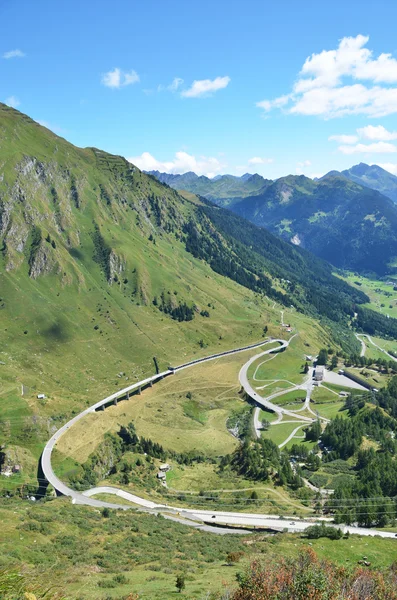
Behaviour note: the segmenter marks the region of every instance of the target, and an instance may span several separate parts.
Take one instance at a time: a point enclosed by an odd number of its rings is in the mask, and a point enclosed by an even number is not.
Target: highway
[[[103,399],[74,417],[56,432],[47,443],[43,451],[41,461],[44,475],[48,482],[60,493],[71,498],[73,504],[82,504],[98,508],[105,507],[126,510],[139,507],[143,511],[162,515],[166,518],[182,523],[188,526],[219,534],[232,533],[248,533],[234,527],[261,528],[267,528],[279,531],[302,532],[309,526],[314,524],[319,519],[288,519],[273,515],[253,514],[236,512],[208,511],[191,508],[187,509],[153,502],[120,489],[108,486],[93,488],[83,492],[79,492],[70,488],[55,475],[51,463],[52,451],[60,437],[65,433],[78,421],[89,414],[121,398],[128,397],[129,393],[139,390],[144,386],[151,385],[183,369],[227,355],[246,351],[276,341],[280,343],[280,348],[288,347],[290,340],[264,340],[259,343],[210,356],[192,361],[140,381]],[[270,400],[261,398],[251,387],[247,378],[247,371],[252,362],[262,355],[274,352],[274,347],[259,354],[248,361],[240,371],[239,379],[247,393],[259,404],[280,414],[291,414],[291,412],[272,404]],[[350,526],[338,526],[328,523],[332,526],[340,527],[343,531],[368,536],[378,535],[385,538],[394,538],[395,534],[387,532]],[[95,499],[95,495],[101,493],[116,495],[115,503]],[[130,501],[132,505],[118,504],[117,497]],[[222,528],[221,525],[233,527],[232,529]],[[311,418],[301,418],[306,421],[311,422]]]
[[[308,527],[319,522],[324,522],[328,525],[340,528],[345,532],[367,536],[379,535],[385,538],[395,538],[395,533],[380,531],[351,526],[335,525],[327,518],[315,518],[301,519],[293,517],[286,518],[268,514],[247,513],[180,508],[165,504],[156,504],[123,490],[107,486],[92,489],[82,493],[86,499],[93,495],[103,493],[112,494],[130,501],[148,510],[169,518],[182,517],[175,519],[184,524],[200,528],[200,522],[216,525],[243,526],[253,529],[258,528],[269,528],[277,531],[302,532]],[[235,528],[221,531],[216,528],[212,528],[214,533],[236,532]],[[247,533],[247,530],[241,530],[237,533]],[[124,504],[121,508],[128,509]]]
[[[264,351],[252,357],[248,362],[244,364],[239,373],[239,379],[240,383],[250,398],[251,398],[259,405],[274,412],[279,416],[286,415],[295,418],[297,417],[296,413],[287,409],[285,409],[272,402],[273,399],[285,394],[288,390],[282,390],[263,398],[258,392],[256,392],[249,382],[248,377],[248,369],[256,360],[265,355],[275,351],[275,349],[269,349],[271,350]],[[290,342],[295,336],[292,336],[289,341],[277,340],[273,340],[276,341],[281,342],[281,344],[277,351],[287,348]],[[310,424],[315,419],[303,416],[299,416],[299,419]],[[300,388],[300,386],[291,387],[291,390]]]

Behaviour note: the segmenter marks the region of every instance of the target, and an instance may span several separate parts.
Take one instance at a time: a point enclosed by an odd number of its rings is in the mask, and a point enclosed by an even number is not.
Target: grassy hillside
[[[16,382],[35,392],[41,391],[50,396],[42,412],[55,412],[95,388],[121,384],[118,375],[122,372],[131,379],[153,371],[153,355],[163,367],[187,355],[208,353],[207,347],[232,347],[235,343],[260,338],[264,324],[271,322],[271,303],[263,294],[285,303],[295,300],[302,309],[313,308],[320,315],[323,309],[314,307],[314,300],[287,289],[283,278],[291,272],[291,262],[299,263],[300,273],[294,276],[302,291],[307,278],[315,277],[310,259],[270,236],[259,241],[261,256],[250,248],[248,239],[237,242],[222,232],[213,215],[206,214],[197,199],[192,202],[147,176],[121,158],[93,149],[78,149],[13,109],[0,105],[0,157],[1,311],[4,335],[2,370],[4,379],[14,391]],[[363,295],[333,278],[329,268],[321,266],[323,287],[340,286],[351,304],[364,299]],[[181,306],[184,319],[187,308],[193,320],[179,322]],[[198,252],[196,245],[205,241],[205,252]]]

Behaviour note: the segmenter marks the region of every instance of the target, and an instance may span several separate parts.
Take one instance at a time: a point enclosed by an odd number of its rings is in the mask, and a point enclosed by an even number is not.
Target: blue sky
[[[57,2],[46,0],[0,0],[0,100],[20,109],[78,146],[95,146],[132,159],[139,167],[181,172],[192,170],[202,174],[258,172],[272,179],[292,172],[318,176],[332,169],[343,169],[359,162],[378,163],[397,174],[397,39],[395,33],[397,5],[394,1],[335,0],[331,3],[312,1],[220,0],[193,2],[149,0],[79,1]]]

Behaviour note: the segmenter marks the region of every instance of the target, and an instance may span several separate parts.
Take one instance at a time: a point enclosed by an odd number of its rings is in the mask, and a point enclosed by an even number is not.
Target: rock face
[[[125,270],[126,263],[124,259],[117,255],[114,250],[111,250],[109,258],[110,274],[109,283],[112,283],[112,281],[117,280],[119,275]]]
[[[88,270],[80,268],[77,261],[85,261],[85,268],[94,257],[109,284],[115,283],[126,268],[126,256],[112,248],[112,241],[117,238],[110,229],[113,225],[128,230],[136,226],[142,237],[148,238],[182,228],[185,218],[179,209],[181,199],[173,190],[165,189],[153,179],[149,178],[123,158],[91,148],[80,150],[20,113],[0,103],[1,135],[0,158],[0,260],[5,271],[12,272],[22,268],[33,280],[50,273],[59,273],[64,284],[74,282],[82,285]],[[102,248],[92,250],[92,234],[97,226],[103,231]],[[32,233],[36,227],[41,233],[41,240],[36,240],[32,248]],[[32,147],[27,140],[34,140]]]
[[[42,243],[38,250],[32,265],[30,269],[29,276],[35,279],[41,275],[48,273],[52,271],[55,265],[55,261],[49,250],[44,247]]]
[[[300,246],[302,243],[301,237],[297,234],[295,234],[291,239],[291,243],[293,243],[295,245]]]

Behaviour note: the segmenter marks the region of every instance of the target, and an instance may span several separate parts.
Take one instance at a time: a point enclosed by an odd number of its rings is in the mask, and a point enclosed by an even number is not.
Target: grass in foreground
[[[283,534],[268,536],[264,533],[242,536],[231,535],[221,536],[201,532],[158,517],[130,511],[112,511],[107,519],[101,512],[87,507],[73,505],[66,500],[59,499],[43,504],[35,505],[13,499],[1,499],[0,510],[4,534],[0,539],[0,566],[27,567],[32,577],[38,575],[45,581],[51,581],[55,588],[66,590],[68,600],[93,600],[116,599],[133,592],[138,593],[142,600],[171,600],[176,594],[175,582],[177,573],[185,572],[186,588],[184,595],[191,600],[198,600],[223,587],[223,582],[234,585],[236,573],[258,557],[268,560],[278,556],[296,557],[310,545],[320,557],[328,558],[340,565],[354,565],[365,556],[373,568],[385,568],[397,559],[397,544],[395,540],[355,536],[336,541],[326,539],[308,540],[297,535]],[[233,566],[227,566],[226,557],[229,552],[242,552],[241,561]]]

